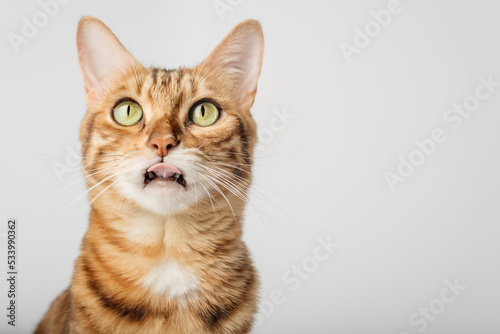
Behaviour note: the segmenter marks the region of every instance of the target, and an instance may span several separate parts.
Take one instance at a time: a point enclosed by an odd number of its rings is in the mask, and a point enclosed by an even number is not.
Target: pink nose
[[[148,146],[152,148],[156,152],[158,156],[162,157],[166,156],[169,152],[177,143],[174,138],[170,137],[163,138],[157,137],[150,139]]]

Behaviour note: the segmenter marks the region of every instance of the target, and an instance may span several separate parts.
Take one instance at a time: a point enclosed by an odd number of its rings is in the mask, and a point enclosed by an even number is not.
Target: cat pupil
[[[201,112],[203,118],[205,114],[205,108],[202,104],[201,108]]]
[[[130,115],[130,103],[127,107],[127,117],[131,116]]]

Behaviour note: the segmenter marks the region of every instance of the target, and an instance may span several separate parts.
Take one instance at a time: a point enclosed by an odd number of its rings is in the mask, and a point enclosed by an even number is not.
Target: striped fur
[[[148,68],[133,62],[128,67],[111,73],[95,88],[82,69],[86,86],[88,111],[82,123],[80,134],[84,168],[91,204],[89,223],[75,266],[71,284],[54,302],[36,329],[35,334],[86,333],[249,333],[256,308],[258,279],[247,248],[241,239],[244,208],[251,177],[251,168],[257,128],[249,112],[257,88],[238,90],[242,68],[227,68],[234,59],[234,45],[244,45],[244,35],[250,32],[262,40],[260,25],[254,21],[245,21],[236,27],[206,60],[196,67],[171,70]],[[147,144],[151,138],[167,135],[175,138],[177,145],[165,158],[181,169],[188,185],[183,189],[173,187],[160,196],[138,185],[144,169],[159,159]],[[187,116],[192,105],[203,98],[212,100],[222,109],[220,118],[214,125],[204,128],[190,123]],[[124,127],[112,121],[111,110],[123,97],[138,101],[144,111],[143,120],[134,126]],[[107,30],[97,19],[86,17],[80,23],[79,30],[90,23]],[[257,65],[260,72],[260,59]]]

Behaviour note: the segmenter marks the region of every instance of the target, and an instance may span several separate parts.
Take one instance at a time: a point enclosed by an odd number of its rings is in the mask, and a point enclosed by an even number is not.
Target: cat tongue
[[[176,167],[170,164],[166,163],[157,163],[149,168],[147,171],[156,174],[157,177],[167,178],[171,178],[176,174],[182,175],[180,174],[182,174],[180,170]]]

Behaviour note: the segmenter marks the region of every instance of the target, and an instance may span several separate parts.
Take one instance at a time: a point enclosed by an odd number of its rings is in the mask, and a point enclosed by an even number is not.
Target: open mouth
[[[187,185],[182,173],[178,168],[173,165],[168,163],[160,162],[148,168],[144,176],[144,182],[145,186],[154,181],[157,182],[175,182],[179,184],[185,188]]]

